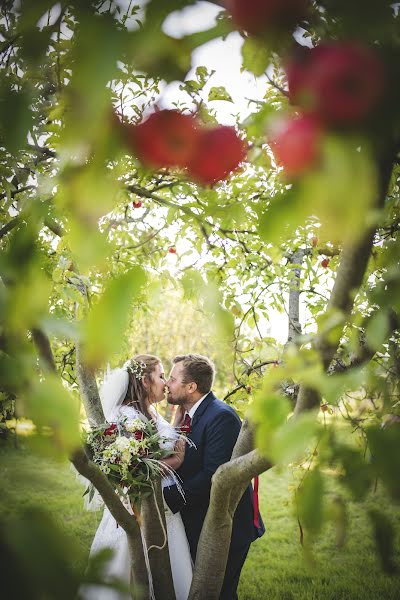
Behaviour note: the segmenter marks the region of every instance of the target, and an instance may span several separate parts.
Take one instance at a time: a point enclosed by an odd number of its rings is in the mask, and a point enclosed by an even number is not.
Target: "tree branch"
[[[336,352],[346,323],[352,311],[356,295],[362,283],[372,250],[374,237],[377,229],[376,225],[372,225],[354,242],[347,242],[343,249],[335,283],[329,300],[326,312],[336,312],[341,314],[341,325],[336,327],[334,332],[331,330],[318,333],[315,342],[315,347],[319,352],[325,370],[327,371]],[[379,184],[377,197],[375,203],[375,209],[380,210],[384,205],[393,165],[393,157],[390,153],[378,163]],[[320,394],[314,389],[301,384],[295,408],[296,415],[305,410],[312,409],[320,404]]]
[[[37,349],[43,365],[47,371],[56,373],[56,366],[54,358],[49,339],[43,331],[38,328],[33,328],[31,331],[33,340],[35,345]]]
[[[104,473],[88,459],[82,448],[75,451],[71,459],[71,461],[79,473],[91,482],[100,494],[111,514],[120,526],[123,528],[127,535],[131,558],[133,582],[133,598],[138,600],[144,597],[148,597],[148,578],[139,524],[136,519],[124,506],[115,492]]]

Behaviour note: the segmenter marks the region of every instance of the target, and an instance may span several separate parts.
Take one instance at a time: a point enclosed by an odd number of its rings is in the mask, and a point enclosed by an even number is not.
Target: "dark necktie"
[[[191,418],[189,414],[187,413],[186,412],[183,422],[179,428],[181,433],[186,434],[191,433]]]

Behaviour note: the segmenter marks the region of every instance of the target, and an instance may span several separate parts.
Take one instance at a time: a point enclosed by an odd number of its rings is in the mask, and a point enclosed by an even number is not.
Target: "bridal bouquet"
[[[165,466],[159,461],[172,453],[162,448],[165,438],[161,436],[152,422],[147,420],[125,418],[115,423],[106,423],[93,429],[87,433],[85,441],[88,454],[92,461],[99,467],[122,496],[127,496],[136,503],[142,497],[152,493],[152,481],[165,471]],[[89,493],[89,502],[95,491],[91,484],[85,493]]]

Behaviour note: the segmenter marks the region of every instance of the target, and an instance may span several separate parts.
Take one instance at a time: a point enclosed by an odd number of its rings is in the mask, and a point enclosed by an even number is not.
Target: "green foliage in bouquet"
[[[85,433],[85,442],[88,454],[94,463],[98,465],[118,492],[124,498],[129,498],[135,505],[140,503],[141,499],[153,493],[153,481],[168,469],[160,460],[172,453],[163,447],[168,438],[161,436],[151,421],[144,418],[129,419],[125,417],[110,424],[106,423],[94,428],[89,432]],[[89,502],[96,491],[91,483],[84,494],[89,493]]]

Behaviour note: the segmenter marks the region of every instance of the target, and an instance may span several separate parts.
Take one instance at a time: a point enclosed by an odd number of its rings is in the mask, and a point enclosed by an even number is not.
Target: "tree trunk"
[[[239,456],[219,467],[212,479],[210,503],[199,541],[192,584],[188,600],[218,600],[222,586],[229,550],[234,513],[241,498],[252,478],[272,467],[267,459],[259,454],[256,449],[243,456]]]
[[[105,419],[100,399],[94,372],[82,363],[82,349],[79,343],[76,344],[76,370],[80,391],[88,421],[91,426],[95,426],[105,422]]]
[[[126,533],[130,550],[132,568],[133,590],[133,600],[142,600],[149,597],[149,585],[147,571],[144,554],[139,525],[135,517],[129,513],[123,505],[113,489],[107,478],[101,470],[88,459],[83,449],[79,449],[72,456],[71,461],[79,473],[91,482],[98,491],[103,499],[111,514]]]
[[[295,343],[297,337],[301,334],[300,313],[299,307],[300,303],[300,281],[301,269],[300,267],[303,261],[305,253],[305,249],[298,249],[289,259],[290,263],[297,266],[293,268],[290,280],[289,298],[288,317],[288,336],[286,344]]]
[[[154,494],[143,499],[141,509],[142,524],[146,541],[156,600],[175,600],[175,593],[174,589],[170,562],[164,506],[160,478],[157,482],[153,482],[154,490]]]

